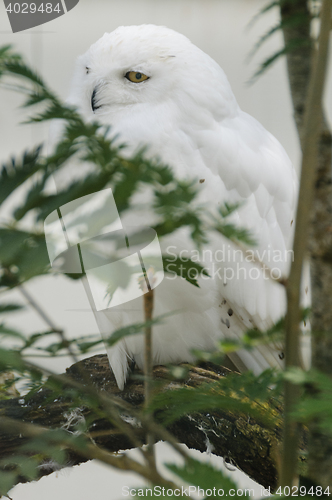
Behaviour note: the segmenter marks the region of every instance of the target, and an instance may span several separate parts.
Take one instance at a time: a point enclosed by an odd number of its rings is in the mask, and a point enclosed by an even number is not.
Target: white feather
[[[119,134],[119,140],[128,144],[128,154],[143,145],[148,145],[148,156],[158,158],[171,166],[178,178],[202,180],[198,201],[212,211],[226,202],[243,204],[231,217],[232,222],[250,231],[257,242],[257,251],[261,261],[286,276],[289,270],[290,260],[287,252],[291,249],[297,191],[297,181],[293,166],[279,142],[254,119],[239,108],[223,70],[208,56],[182,35],[164,27],[145,25],[121,27],[100,39],[78,60],[69,101],[77,107],[87,120],[95,120],[112,126],[112,134]],[[171,311],[181,311],[153,329],[153,364],[175,363],[192,359],[191,349],[213,349],[217,340],[223,337],[239,338],[247,328],[266,329],[284,315],[286,306],[285,293],[282,286],[264,277],[260,264],[244,261],[236,246],[220,236],[214,236],[209,246],[214,257],[202,260],[211,273],[216,265],[222,276],[199,280],[201,288],[196,288],[181,278],[167,277],[155,291],[155,317]],[[108,351],[110,363],[120,388],[124,386],[130,359],[143,369],[144,349],[144,335],[135,335],[124,339]],[[143,320],[143,299],[139,298],[120,307],[95,313],[101,332],[108,337],[116,328]],[[281,346],[265,346],[250,352],[242,351],[233,356],[234,363],[241,369],[251,369],[257,373],[270,366],[281,366]],[[182,229],[161,241],[163,252],[191,252],[194,248],[186,229]],[[139,84],[132,83],[124,77],[128,71],[142,72],[151,78]],[[216,256],[222,249],[234,252],[236,257],[219,262]],[[99,108],[93,112],[90,98],[95,88]],[[227,279],[231,272],[237,273],[238,265],[242,270],[237,278]],[[143,223],[153,223],[153,213]],[[136,220],[141,221],[142,214],[136,214]]]

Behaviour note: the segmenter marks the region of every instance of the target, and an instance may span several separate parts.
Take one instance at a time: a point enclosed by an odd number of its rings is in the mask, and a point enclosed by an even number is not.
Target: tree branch
[[[172,424],[168,428],[178,441],[202,452],[207,450],[207,446],[212,449],[214,454],[223,457],[228,462],[238,467],[263,486],[274,488],[277,483],[277,473],[275,465],[275,453],[279,445],[282,431],[280,425],[273,430],[265,428],[261,423],[253,420],[246,415],[221,410],[184,416]],[[18,452],[20,447],[27,440],[29,433],[25,434],[23,426],[20,431],[4,429],[1,423],[3,417],[16,420],[18,427],[20,422],[27,423],[48,428],[60,428],[71,430],[68,414],[72,406],[72,402],[64,397],[54,396],[47,386],[24,402],[18,398],[4,401],[0,401],[0,459],[7,457]],[[127,384],[124,391],[120,392],[110,370],[107,356],[99,355],[82,361],[71,366],[63,377],[82,383],[81,372],[85,371],[90,384],[98,391],[115,396],[136,412],[144,406],[144,381],[132,378]],[[89,423],[89,437],[106,452],[115,452],[133,447],[132,442],[111,424],[108,419],[98,418],[91,419],[91,410],[80,407],[80,413]],[[230,372],[227,368],[220,368],[219,372],[201,368],[192,368],[184,382],[175,381],[178,386],[196,387],[207,382],[212,382]],[[169,371],[165,367],[159,366],[153,369],[154,380],[164,384],[163,390],[174,390],[174,381],[170,381]],[[67,449],[67,465],[73,465],[81,463],[95,457],[74,449]],[[138,439],[144,442],[146,431],[144,427],[135,427],[135,432]],[[41,464],[39,477],[52,473],[53,469]],[[122,418],[129,421],[128,411],[121,410]],[[157,422],[160,414],[155,416]],[[156,434],[155,429],[151,429]]]

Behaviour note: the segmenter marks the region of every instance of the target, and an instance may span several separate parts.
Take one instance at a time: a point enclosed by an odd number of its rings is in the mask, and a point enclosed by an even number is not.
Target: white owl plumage
[[[297,180],[293,166],[281,145],[260,123],[239,108],[225,74],[216,62],[182,35],[166,27],[143,25],[120,27],[100,38],[78,61],[68,102],[75,105],[85,118],[112,126],[111,131],[129,146],[128,152],[147,144],[147,156],[159,158],[172,167],[178,178],[195,178],[199,189],[198,202],[212,211],[226,202],[242,204],[231,216],[231,222],[249,230],[258,244],[256,249],[262,262],[283,276],[287,275],[290,266],[294,215],[297,193]],[[200,288],[196,288],[180,277],[168,276],[155,291],[155,317],[174,310],[181,311],[153,328],[153,364],[175,363],[192,360],[192,349],[212,350],[219,338],[239,338],[248,328],[266,329],[284,315],[286,306],[285,292],[282,286],[264,275],[261,264],[244,260],[241,251],[224,237],[215,235],[209,245],[208,257],[200,259],[212,276],[199,279]],[[125,338],[107,351],[119,387],[123,389],[131,359],[142,369],[144,357],[144,335],[133,335]],[[142,297],[120,307],[95,313],[100,331],[107,337],[117,328],[143,320],[143,301]],[[251,352],[243,350],[229,356],[239,370],[250,369],[257,373],[270,366],[281,366],[283,355],[281,346],[260,346]],[[161,241],[163,251],[190,257],[193,247],[187,229],[182,229]],[[146,75],[148,79],[136,83],[127,79],[128,71]],[[153,224],[154,214],[138,214],[136,222]]]

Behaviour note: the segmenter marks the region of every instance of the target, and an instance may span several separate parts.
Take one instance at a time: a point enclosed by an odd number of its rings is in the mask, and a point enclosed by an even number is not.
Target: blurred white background
[[[184,34],[219,63],[226,73],[240,106],[260,121],[283,145],[297,168],[300,161],[299,143],[293,121],[290,94],[287,79],[285,59],[280,60],[252,86],[246,84],[262,61],[282,46],[282,37],[279,32],[266,42],[252,61],[247,62],[247,56],[261,35],[278,22],[278,11],[274,9],[260,18],[249,31],[248,24],[253,17],[267,2],[262,0],[96,0],[80,0],[79,4],[67,14],[47,24],[13,35],[2,1],[0,5],[0,45],[13,44],[42,75],[46,81],[62,98],[66,98],[76,57],[86,51],[89,46],[106,32],[110,32],[120,25],[151,23],[170,27]],[[143,483],[137,477],[117,472],[94,462],[54,474],[35,483],[17,486],[11,493],[12,500],[70,500],[86,500],[103,497],[111,500],[121,498],[122,485],[138,485]],[[60,277],[49,277],[32,281],[28,288],[57,324],[65,329],[68,336],[81,335],[97,332],[97,328],[81,283],[74,283]],[[1,108],[0,123],[0,161],[6,160],[10,156],[47,139],[48,131],[45,125],[18,125],[27,115],[18,107],[22,99],[19,95],[0,89]],[[11,324],[26,332],[42,330],[46,327],[33,311],[25,311],[12,317]],[[45,362],[48,367],[60,372],[71,364],[68,358]],[[164,444],[158,444],[158,461],[170,461],[171,452]],[[332,90],[330,69],[326,107],[331,122],[332,116]],[[252,487],[249,479],[237,473],[230,473],[239,480],[239,487]],[[205,456],[225,471],[222,458]],[[261,488],[257,486],[254,498],[260,498]],[[10,299],[23,301],[14,291]],[[6,210],[2,210],[1,221],[5,216]]]

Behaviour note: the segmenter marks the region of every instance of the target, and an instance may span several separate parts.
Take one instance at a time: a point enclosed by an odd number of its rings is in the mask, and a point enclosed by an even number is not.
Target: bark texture
[[[280,415],[279,423],[275,429],[268,429],[261,423],[250,419],[247,415],[234,413],[220,409],[216,411],[185,415],[167,428],[177,440],[189,447],[204,452],[209,447],[215,455],[221,456],[229,463],[238,467],[263,486],[274,488],[277,484],[277,474],[275,460],[282,433],[281,424],[282,420],[280,410],[272,402],[274,410]],[[49,428],[57,428],[62,427],[68,429],[68,411],[71,406],[69,399],[58,397],[50,399],[51,392],[46,387],[24,403],[20,398],[0,401],[0,417],[7,417],[23,422],[30,423]],[[144,386],[141,380],[129,380],[123,392],[119,391],[109,365],[106,355],[98,355],[75,364],[68,369],[65,375],[82,383],[82,371],[86,373],[86,377],[96,390],[114,395],[130,404],[134,410],[140,409],[144,402]],[[185,381],[181,382],[170,381],[168,369],[158,365],[153,371],[154,380],[164,383],[164,390],[171,390],[180,385],[190,388],[198,386],[203,383],[211,382],[230,373],[227,368],[219,368],[218,373],[209,369],[197,368],[191,369]],[[125,435],[114,431],[109,421],[93,418],[89,424],[91,436],[96,444],[109,451],[114,452],[132,447],[131,443]],[[20,434],[0,430],[0,460],[15,453],[25,440],[24,433]],[[68,467],[86,461],[86,457],[69,451],[67,459]],[[55,469],[47,466],[47,462],[40,468],[40,476],[50,474]],[[81,408],[79,414],[87,419],[92,417],[88,409]],[[139,440],[143,443],[145,439],[144,431],[134,429]],[[158,414],[154,417],[158,420]]]
[[[312,291],[312,313],[311,322],[313,334],[312,343],[312,365],[332,378],[332,204],[331,148],[332,142],[331,133],[322,112],[321,134],[319,145],[319,153],[315,169],[315,193],[312,207],[311,222],[309,230],[308,249],[310,256]],[[302,131],[306,97],[311,67],[312,42],[310,33],[311,17],[308,7],[308,3],[301,0],[290,0],[282,2],[281,8],[281,16],[284,23],[283,31],[286,44],[301,42],[299,46],[287,54],[287,65],[294,110],[294,116],[302,146]],[[309,475],[314,482],[323,486],[332,485],[332,439],[318,431],[317,424],[313,423],[310,430],[309,447]],[[291,18],[297,22],[288,23]]]

